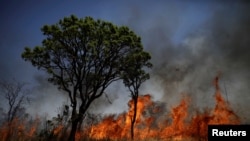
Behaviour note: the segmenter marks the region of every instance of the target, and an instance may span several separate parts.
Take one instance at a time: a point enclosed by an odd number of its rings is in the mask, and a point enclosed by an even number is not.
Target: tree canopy
[[[102,95],[107,87],[113,82],[123,78],[125,86],[131,82],[126,78],[142,73],[146,79],[149,75],[144,71],[145,67],[150,67],[151,63],[148,61],[151,59],[150,54],[144,51],[141,41],[141,38],[138,36],[126,26],[117,26],[109,22],[101,20],[95,20],[91,17],[79,18],[73,15],[60,20],[55,24],[42,26],[41,30],[46,38],[42,42],[42,46],[35,46],[34,48],[26,47],[21,57],[26,61],[31,62],[33,66],[45,71],[49,74],[49,81],[68,93],[72,108],[72,130],[75,130],[82,117],[92,102],[94,100]],[[70,140],[74,140],[72,136]],[[76,108],[79,106],[78,111]]]

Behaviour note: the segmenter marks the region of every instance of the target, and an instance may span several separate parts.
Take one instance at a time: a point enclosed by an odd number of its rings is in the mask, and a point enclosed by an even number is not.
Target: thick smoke
[[[29,107],[27,108],[29,113],[34,116],[44,117],[44,116],[49,119],[58,114],[59,114],[59,108],[62,108],[63,104],[65,104],[69,105],[69,99],[66,94],[66,93],[61,90],[58,90],[56,86],[50,83],[48,83],[47,78],[48,78],[46,74],[38,74],[34,75],[34,77],[35,80],[31,89],[32,93],[30,98],[31,100],[30,104],[28,105]]]
[[[167,103],[167,109],[178,103],[184,94],[191,96],[191,106],[195,108],[203,109],[214,105],[214,99],[213,97],[215,90],[212,82],[216,75],[220,75],[220,85],[224,98],[230,102],[233,109],[243,118],[243,122],[250,122],[250,112],[248,112],[249,91],[248,87],[250,83],[249,75],[250,67],[250,50],[248,47],[250,44],[249,36],[250,38],[250,8],[249,3],[231,2],[225,3],[219,2],[203,3],[199,3],[194,7],[199,7],[199,11],[192,6],[193,3],[178,3],[170,2],[165,4],[156,4],[148,3],[143,6],[138,3],[126,3],[120,12],[124,13],[120,23],[128,26],[142,37],[143,44],[146,50],[150,52],[152,56],[152,62],[154,66],[150,72],[152,78],[143,85],[141,90],[141,94],[151,93],[154,99]],[[128,109],[127,104],[129,98],[129,93],[120,82],[111,86],[102,97],[94,102],[90,108],[90,111],[105,113],[116,113],[120,111]],[[198,12],[203,9],[202,14]]]
[[[153,66],[150,72],[152,78],[146,82],[141,89],[141,94],[152,94],[155,101],[156,99],[166,103],[167,108],[179,103],[180,99],[183,94],[189,95],[192,99],[191,106],[201,108],[214,105],[213,93],[214,94],[213,80],[216,75],[220,74],[220,86],[224,96],[231,104],[234,110],[243,118],[244,122],[250,122],[249,102],[250,98],[249,94],[250,74],[250,39],[250,3],[243,1],[213,2],[199,2],[194,0],[189,2],[173,1],[150,2],[146,1],[141,2],[137,1],[123,2],[119,5],[114,6],[116,11],[109,10],[114,7],[105,5],[103,11],[98,12],[107,16],[98,17],[104,20],[108,20],[116,24],[129,26],[136,33],[141,36],[143,44],[146,50],[151,53]],[[47,112],[52,115],[55,111],[56,107],[60,106],[62,101],[67,101],[67,96],[64,97],[54,86],[47,83],[46,77],[35,75],[35,79],[38,86],[34,87],[34,98],[31,112],[42,111]],[[127,103],[130,98],[129,93],[120,82],[111,86],[101,98],[94,102],[90,108],[90,111],[114,113],[128,109]],[[19,58],[8,62],[2,61],[0,64],[1,69],[0,78],[6,78],[18,71],[15,76],[19,76],[25,79],[30,73],[27,69],[27,63],[20,62]],[[0,46],[6,46],[5,48],[1,48],[0,57],[4,60],[11,54],[11,50],[7,51],[7,44],[0,42]],[[11,65],[17,61],[19,65]],[[20,52],[16,56],[20,56]]]
[[[147,19],[147,17],[143,17],[143,9],[137,9],[136,14],[132,15],[130,23],[141,35],[147,50],[152,53],[152,61],[154,65],[151,75],[151,79],[147,82],[142,91],[152,91],[153,95],[158,93],[157,97],[169,103],[169,107],[179,101],[183,93],[192,97],[192,106],[201,108],[213,105],[213,98],[214,90],[212,81],[216,75],[220,74],[220,86],[224,96],[231,104],[233,109],[243,118],[243,122],[250,122],[248,109],[250,105],[247,103],[250,99],[249,95],[250,73],[250,48],[248,48],[250,44],[250,7],[249,3],[243,3],[229,2],[227,3],[208,3],[210,8],[210,17],[196,27],[190,26],[191,30],[187,32],[180,40],[179,38],[179,43],[175,43],[175,35],[181,27],[182,22],[188,22],[180,19],[186,19],[190,9],[177,9],[174,10],[167,6],[171,10],[167,12],[173,13],[172,17],[167,14],[163,19],[165,13],[155,13],[154,17]],[[133,23],[139,24],[150,25],[147,29],[132,25]],[[196,12],[192,14],[199,16]],[[191,18],[190,22],[193,22]]]

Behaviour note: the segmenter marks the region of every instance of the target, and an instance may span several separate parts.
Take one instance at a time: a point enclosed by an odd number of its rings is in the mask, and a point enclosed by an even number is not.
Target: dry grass
[[[62,137],[61,139],[53,138],[48,138],[34,137],[30,138],[24,137],[17,137],[19,136],[14,137],[12,136],[11,138],[2,140],[0,141],[63,141],[67,141],[67,137],[66,137],[62,140]],[[159,139],[149,138],[151,139],[136,140],[139,141],[207,141],[203,139],[204,140],[191,138],[181,139]],[[100,140],[88,138],[82,138],[78,141],[132,141],[129,139],[119,139],[113,140],[106,138],[108,139],[102,139]]]

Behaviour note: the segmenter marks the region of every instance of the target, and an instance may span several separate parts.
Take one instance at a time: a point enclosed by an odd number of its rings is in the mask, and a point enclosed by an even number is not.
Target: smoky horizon
[[[141,2],[142,1],[135,2],[131,1],[106,3],[102,2],[72,2],[60,3],[45,1],[30,6],[28,1],[21,4],[10,2],[1,6],[2,11],[0,17],[5,19],[0,29],[0,60],[0,79],[5,80],[10,80],[14,78],[19,81],[28,83],[27,87],[31,89],[31,101],[30,106],[27,106],[27,112],[34,116],[48,114],[51,118],[57,115],[57,109],[64,103],[70,102],[66,94],[58,90],[56,86],[48,83],[46,74],[21,59],[21,54],[24,50],[24,46],[32,46],[40,45],[43,38],[40,29],[44,24],[54,24],[60,19],[73,13],[80,17],[92,16],[96,19],[106,20],[118,25],[125,25],[132,29],[141,38],[144,49],[151,54],[153,67],[150,71],[150,79],[144,83],[140,90],[140,95],[150,94],[153,100],[163,104],[167,112],[174,106],[179,104],[183,96],[186,95],[191,99],[190,108],[202,110],[214,107],[214,97],[215,89],[213,83],[215,77],[220,73],[220,79],[219,83],[221,92],[224,99],[228,102],[235,113],[242,119],[242,123],[250,123],[249,99],[250,67],[250,39],[250,3],[246,1],[232,2],[218,2],[214,1],[208,2],[196,2],[191,0],[190,2],[177,1]],[[118,81],[110,86],[105,93],[107,94],[94,101],[89,110],[95,113],[108,114],[119,114],[129,110],[128,103],[130,99],[128,90],[123,86],[122,82]],[[4,104],[1,100],[1,107],[5,108]]]

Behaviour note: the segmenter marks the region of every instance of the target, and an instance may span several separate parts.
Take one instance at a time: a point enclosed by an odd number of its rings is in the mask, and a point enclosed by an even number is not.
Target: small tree
[[[6,119],[10,124],[12,122],[14,118],[19,117],[20,117],[25,114],[25,106],[24,108],[25,103],[29,102],[29,98],[28,96],[29,92],[28,90],[24,88],[25,84],[26,83],[21,83],[14,80],[12,82],[6,81],[0,81],[0,93],[2,93],[7,102],[7,107],[8,105]]]
[[[5,132],[6,136],[6,140],[12,140],[12,139],[16,132],[15,132],[17,127],[18,127],[17,123],[18,123],[24,119],[27,114],[26,114],[24,105],[28,103],[26,102],[29,102],[29,98],[28,96],[29,92],[26,88],[25,90],[25,83],[21,83],[14,80],[12,81],[0,81],[0,95],[2,95],[6,101],[8,103],[5,103],[6,105],[7,112],[3,112],[5,116],[4,115],[4,120],[7,122],[2,126],[6,126],[8,130],[9,131]]]
[[[140,51],[133,52],[133,54],[129,56],[128,57],[123,64],[124,64],[125,68],[126,68],[123,72],[123,81],[126,87],[128,87],[129,90],[133,101],[133,106],[134,108],[133,115],[131,118],[131,138],[133,141],[134,137],[134,126],[136,121],[137,109],[137,105],[139,93],[139,89],[142,83],[148,79],[150,78],[150,77],[149,73],[146,73],[145,68],[145,67],[150,68],[152,67],[152,65],[149,61],[151,58],[150,54],[146,52],[143,52],[139,50]]]
[[[70,99],[72,109],[71,118],[72,123],[71,126],[71,131],[69,137],[69,141],[75,141],[75,134],[78,126],[91,103],[102,95],[107,87],[113,82],[122,78],[121,73],[125,70],[123,62],[136,52],[144,52],[141,43],[141,39],[132,31],[128,27],[122,26],[118,27],[109,22],[94,19],[90,17],[86,17],[85,19],[79,19],[73,15],[60,20],[59,23],[51,25],[45,25],[41,30],[46,37],[43,41],[41,46],[37,46],[33,49],[26,47],[22,55],[25,60],[30,62],[39,69],[45,70],[50,75],[49,82],[53,83],[63,90],[67,92]],[[129,66],[132,68],[137,66]]]

